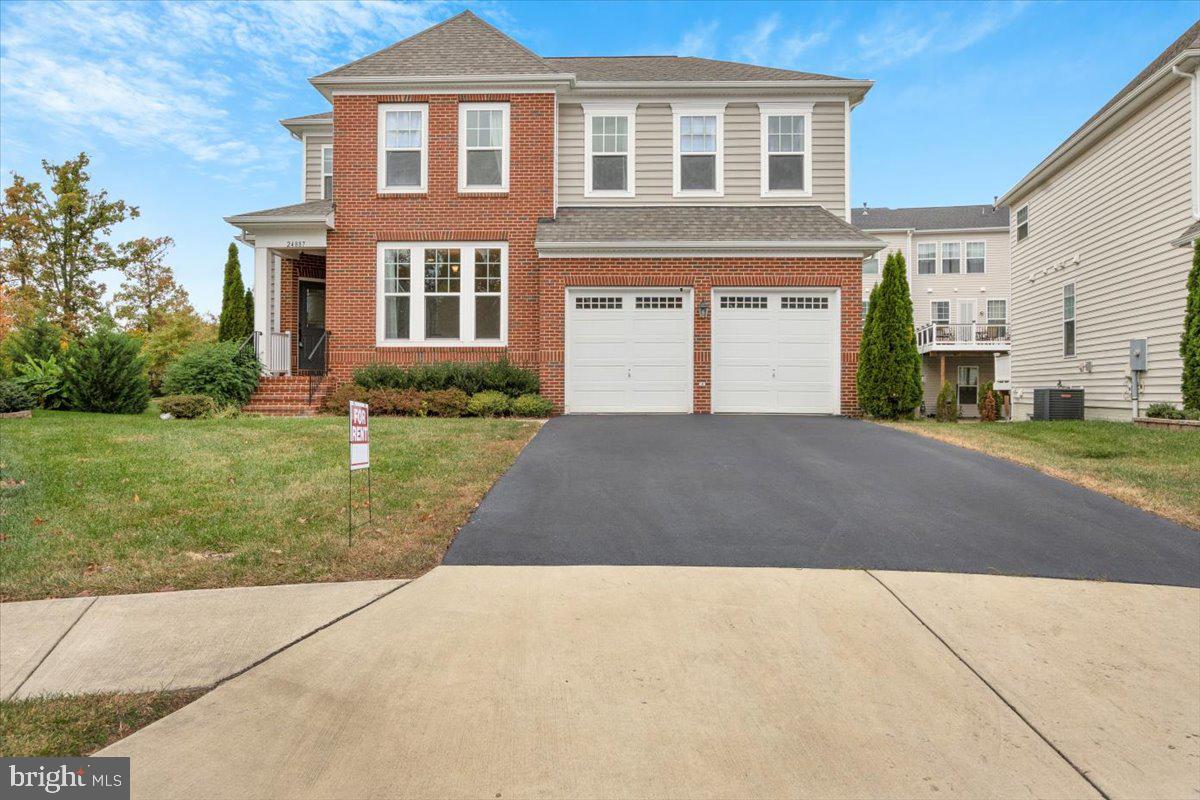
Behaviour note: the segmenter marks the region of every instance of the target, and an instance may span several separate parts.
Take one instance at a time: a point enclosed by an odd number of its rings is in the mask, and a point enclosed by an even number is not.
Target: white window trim
[[[962,274],[967,275],[983,275],[987,273],[987,244],[986,240],[974,240],[972,241],[964,241],[962,251]],[[980,272],[968,272],[967,264],[968,258],[968,254],[967,250],[969,245],[974,245],[977,244],[983,245],[983,270]]]
[[[458,119],[458,193],[507,193],[509,189],[511,139],[510,134],[510,104],[506,102],[460,103]],[[468,111],[500,111],[502,115],[502,144],[501,185],[472,186],[467,184],[466,116]]]
[[[1060,300],[1060,315],[1061,319],[1060,330],[1062,341],[1062,355],[1064,359],[1073,359],[1077,358],[1078,326],[1078,300],[1075,281],[1063,284]],[[1065,325],[1068,321],[1073,323],[1071,354],[1066,354]],[[1065,301],[1069,287],[1072,300],[1072,312],[1070,318],[1066,316]]]
[[[940,264],[940,242],[919,242],[915,244],[915,275],[920,276],[931,276],[939,274]],[[933,246],[933,263],[934,268],[932,272],[925,273],[920,271],[920,264],[921,258],[920,254],[922,246]]]
[[[382,194],[413,194],[426,193],[428,184],[429,128],[428,124],[429,116],[427,103],[389,103],[378,105],[377,118],[377,191]],[[421,183],[416,186],[402,186],[390,187],[386,185],[386,114],[390,111],[418,111],[421,116]]]
[[[760,193],[762,197],[783,197],[800,198],[812,196],[812,157],[812,123],[813,103],[771,103],[763,102],[759,104],[760,114]],[[805,146],[802,152],[804,159],[803,190],[769,190],[768,116],[800,116],[804,118],[804,138]]]
[[[929,319],[931,324],[943,324],[948,325],[952,324],[953,304],[951,300],[947,299],[931,299],[929,308],[930,314]],[[939,303],[946,303],[947,307],[947,314],[944,322],[939,320],[934,313],[934,306]]]
[[[724,154],[724,118],[726,102],[706,102],[702,103],[672,103],[672,141],[673,197],[724,197],[724,172],[723,168]],[[716,151],[715,156],[715,190],[681,190],[680,118],[683,116],[715,116]]]
[[[1008,298],[987,298],[985,301],[985,317],[987,325],[998,325],[1002,324],[1007,326]],[[991,316],[990,309],[990,304],[995,302],[1004,303],[1004,313],[1003,322],[995,323],[991,320],[996,319]]]
[[[961,406],[960,395],[961,388],[965,386],[969,387],[972,385],[961,383],[962,370],[975,369],[976,382],[974,385],[977,395],[975,404],[968,404],[978,406],[979,394],[982,375],[980,365],[976,364],[959,364],[956,369],[955,378],[955,400],[957,404]]]
[[[938,270],[937,274],[946,275],[960,275],[964,274],[964,249],[962,241],[944,241],[938,243]],[[957,245],[959,249],[959,254],[957,259],[959,268],[957,272],[946,272],[944,263],[945,259],[943,248],[947,245]]]
[[[635,128],[637,103],[590,103],[583,103],[584,119],[585,153],[584,176],[584,197],[619,197],[630,198],[636,196],[636,141]],[[592,188],[593,156],[592,121],[594,117],[623,117],[627,118],[626,190],[596,190]]]
[[[499,347],[507,345],[509,269],[507,242],[458,242],[426,241],[422,242],[381,242],[377,243],[376,286],[376,347]],[[461,260],[459,323],[460,339],[425,339],[425,324],[424,254],[426,249],[460,249]],[[478,249],[497,249],[501,250],[500,339],[475,339],[475,258],[474,251]],[[410,298],[409,321],[410,339],[385,339],[384,284],[384,252],[391,249],[406,249],[410,251]]]
[[[1029,223],[1029,217],[1028,204],[1025,204],[1014,211],[1013,222],[1014,242],[1019,243],[1030,236]],[[1027,228],[1025,237],[1021,237],[1019,233],[1020,223],[1018,222],[1021,211],[1024,211],[1026,216],[1025,222],[1026,230]]]
[[[322,199],[333,199],[325,195],[325,177],[333,178],[333,173],[332,154],[333,144],[321,145],[321,193]],[[326,151],[330,151],[330,156],[329,160],[330,168],[328,175],[325,173]]]

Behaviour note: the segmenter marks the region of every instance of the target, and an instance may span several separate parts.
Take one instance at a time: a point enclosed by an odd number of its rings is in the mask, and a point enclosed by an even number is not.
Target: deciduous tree
[[[118,250],[124,280],[113,298],[114,317],[122,322],[126,328],[134,332],[149,333],[157,329],[166,316],[192,310],[186,290],[176,281],[172,268],[163,262],[167,252],[174,243],[171,237],[148,238],[144,237],[120,244]]]

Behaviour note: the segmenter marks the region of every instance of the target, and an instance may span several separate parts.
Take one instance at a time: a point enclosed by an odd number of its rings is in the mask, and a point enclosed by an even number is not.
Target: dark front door
[[[299,286],[298,308],[299,318],[299,361],[298,365],[301,370],[321,370],[326,362],[325,317],[325,288],[323,283],[300,281]]]

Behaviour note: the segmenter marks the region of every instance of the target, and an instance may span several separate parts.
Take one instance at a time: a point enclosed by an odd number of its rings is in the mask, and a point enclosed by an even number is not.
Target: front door
[[[326,346],[325,335],[325,287],[323,283],[301,281],[299,285],[298,302],[298,327],[299,331],[298,366],[300,370],[308,370],[321,369],[326,362],[325,353]]]

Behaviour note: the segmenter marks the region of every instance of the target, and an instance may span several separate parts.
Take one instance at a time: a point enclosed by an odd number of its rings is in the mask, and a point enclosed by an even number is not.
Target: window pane
[[[771,155],[769,159],[769,190],[802,190],[804,186],[804,155]]]
[[[409,318],[410,296],[386,296],[384,300],[385,322],[385,338],[392,339],[408,339],[410,335],[410,325]]]
[[[1063,323],[1064,356],[1075,356],[1075,323],[1072,319]]]
[[[326,175],[323,179],[323,199],[332,199],[333,193],[333,175]]]
[[[878,258],[873,256],[863,261],[863,274],[878,274],[879,266]]]
[[[390,148],[396,148],[419,149],[421,145],[421,113],[417,111],[391,111],[386,113],[385,122],[385,147]]]
[[[467,152],[467,185],[472,186],[500,186],[502,182],[502,152],[498,150],[473,150]]]
[[[689,116],[682,116],[680,120],[680,153],[716,153],[716,116],[703,117]]]
[[[768,118],[768,153],[800,153],[804,151],[805,142],[804,121],[804,116],[773,116]]]
[[[475,301],[475,339],[500,339],[500,317],[501,297],[493,295],[488,296],[476,296]]]
[[[333,167],[332,148],[328,147],[322,149],[322,171],[323,175],[331,176],[333,172]]]
[[[305,289],[304,294],[304,324],[313,327],[323,328],[325,323],[325,293],[323,287],[319,289]]]
[[[419,186],[421,182],[421,155],[419,151],[387,151],[386,156],[386,185],[390,187],[409,186]]]
[[[626,190],[626,156],[622,155],[615,156],[594,156],[592,176],[594,190]]]
[[[715,156],[681,156],[681,190],[715,190]]]
[[[384,294],[405,293],[410,292],[410,250],[386,250],[384,260]]]
[[[939,301],[932,304],[932,318],[935,323],[948,323],[950,316],[950,305],[948,301]]]
[[[479,249],[475,251],[475,293],[501,293],[501,250],[493,248],[488,249]]]
[[[427,249],[425,253],[425,270],[424,289],[426,293],[451,293],[456,294],[460,291],[461,277],[461,252],[457,249]]]
[[[952,274],[960,272],[960,245],[957,243],[942,243],[942,272]]]
[[[445,338],[452,339],[459,339],[459,310],[460,302],[458,296],[427,296],[425,300],[425,309],[426,315],[425,326],[427,339]]]
[[[468,110],[466,114],[467,130],[467,147],[499,147],[503,146],[502,137],[502,124],[503,112],[496,110]]]
[[[628,118],[623,117],[592,117],[592,143],[593,153],[601,154],[622,153],[628,152]]]
[[[988,321],[992,324],[1003,324],[1006,320],[1006,300],[989,300],[987,305]]]

